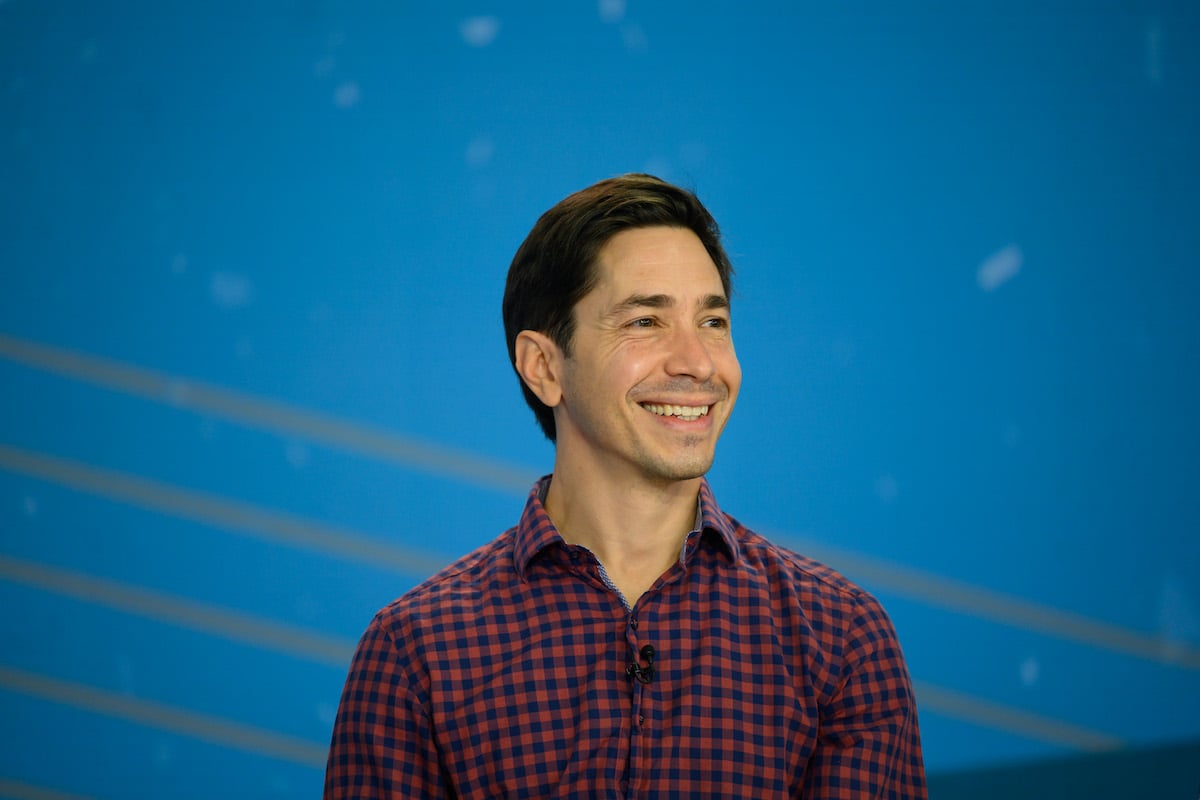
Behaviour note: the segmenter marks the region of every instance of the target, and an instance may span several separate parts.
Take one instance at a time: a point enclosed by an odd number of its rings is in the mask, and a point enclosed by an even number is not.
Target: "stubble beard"
[[[663,485],[702,478],[711,469],[714,459],[714,453],[708,450],[709,444],[706,436],[686,436],[679,446],[683,452],[677,458],[665,457],[644,451],[639,459],[643,474],[649,482]]]

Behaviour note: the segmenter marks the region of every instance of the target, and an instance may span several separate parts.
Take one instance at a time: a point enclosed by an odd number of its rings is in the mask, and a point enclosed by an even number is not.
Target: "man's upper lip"
[[[647,399],[643,398],[636,401],[640,404],[662,405],[692,407],[703,406],[711,406],[716,404],[720,400],[707,398],[703,399]]]

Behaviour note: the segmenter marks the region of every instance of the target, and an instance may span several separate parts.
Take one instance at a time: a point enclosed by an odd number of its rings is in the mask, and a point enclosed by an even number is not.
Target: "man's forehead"
[[[625,303],[627,296],[658,297],[652,305],[663,305],[662,299],[708,297],[712,295],[726,296],[718,268],[698,237],[689,229],[664,226],[623,231],[612,237],[598,253],[593,291],[600,290],[613,303]]]

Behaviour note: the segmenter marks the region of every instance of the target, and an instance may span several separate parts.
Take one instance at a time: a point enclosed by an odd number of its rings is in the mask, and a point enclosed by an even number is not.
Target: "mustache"
[[[700,394],[712,397],[718,400],[726,400],[729,395],[729,388],[723,383],[710,380],[701,382],[685,378],[678,378],[650,385],[642,385],[637,387],[634,397],[647,396],[659,397],[675,395],[691,395]]]

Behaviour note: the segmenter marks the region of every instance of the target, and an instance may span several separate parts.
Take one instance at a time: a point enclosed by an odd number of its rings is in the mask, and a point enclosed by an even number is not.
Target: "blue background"
[[[916,684],[930,774],[1200,739],[1200,448],[1196,253],[1200,250],[1200,7],[1192,3],[491,3],[82,3],[0,2],[0,710],[0,796],[29,797],[43,789],[97,797],[314,796],[350,650],[372,613],[434,570],[514,523],[529,483],[553,463],[507,363],[498,306],[509,259],[539,214],[567,193],[619,172],[648,171],[695,189],[721,223],[737,270],[734,331],[746,381],[711,477],[723,507],[781,543],[824,560],[875,592],[895,618]]]

